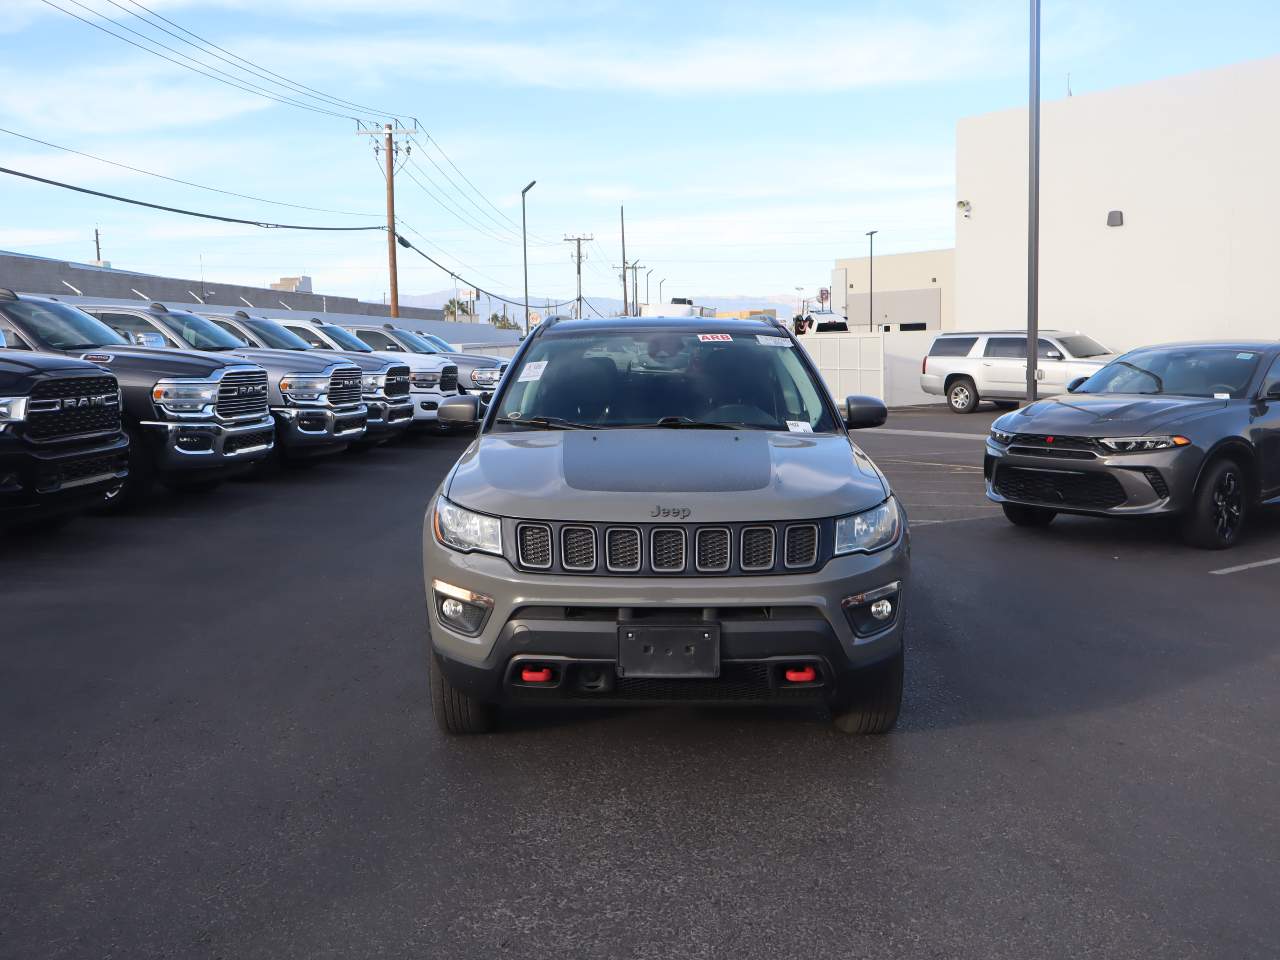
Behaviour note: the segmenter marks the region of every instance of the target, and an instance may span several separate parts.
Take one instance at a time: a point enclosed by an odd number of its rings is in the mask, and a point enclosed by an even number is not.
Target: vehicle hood
[[[90,369],[85,363],[73,357],[62,355],[32,353],[28,351],[0,350],[0,377],[9,378],[16,378],[15,382],[22,379],[45,373],[72,370],[78,372]]]
[[[511,358],[464,353],[445,353],[438,356],[448,357],[450,361],[468,364],[474,366],[488,366],[501,365],[509,362]]]
[[[245,348],[232,351],[219,355],[239,357],[258,364],[274,372],[318,373],[335,364],[352,366],[357,364],[332,352],[292,350],[275,350],[260,348]]]
[[[1228,401],[1202,398],[1167,396],[1069,394],[1040,401],[998,419],[993,425],[1010,432],[1089,437],[1139,436],[1185,418],[1225,407]]]
[[[412,371],[435,372],[441,372],[448,366],[454,365],[452,361],[441,356],[387,351],[375,351],[364,356],[379,358],[388,362],[408,366]]]
[[[653,522],[655,508],[688,509],[687,523],[817,519],[853,513],[875,506],[888,495],[887,484],[867,456],[844,435],[804,435],[765,431],[647,430],[606,430],[514,432],[482,435],[466,450],[443,487],[447,496],[461,506],[481,512],[512,518],[636,523]]]
[[[129,346],[108,347],[78,352],[78,356],[111,370],[124,373],[128,371],[160,377],[204,378],[229,365],[241,365],[247,361],[229,354],[217,354],[157,348],[153,349]]]

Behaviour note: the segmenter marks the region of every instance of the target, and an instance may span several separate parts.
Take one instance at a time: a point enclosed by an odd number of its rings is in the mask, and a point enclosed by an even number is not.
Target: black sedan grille
[[[447,393],[456,392],[458,385],[458,367],[451,365],[445,367],[441,373],[439,384],[440,393]]]
[[[1009,500],[1022,503],[1089,509],[1110,509],[1122,505],[1127,499],[1123,487],[1113,474],[1102,472],[1041,471],[1000,465],[996,471],[994,485],[997,493]]]
[[[121,419],[118,384],[115,377],[108,375],[59,378],[40,381],[35,385],[30,396],[25,433],[30,439],[44,441],[80,435],[112,432],[120,429]]]
[[[525,570],[575,574],[616,574],[684,576],[733,576],[796,573],[815,569],[831,557],[834,521],[809,521],[702,526],[695,524],[640,524],[629,526],[573,522],[509,521],[508,535],[514,546],[508,558]]]
[[[218,415],[225,419],[260,417],[267,413],[269,400],[267,375],[264,370],[252,370],[226,373],[219,383],[218,397],[215,408]]]

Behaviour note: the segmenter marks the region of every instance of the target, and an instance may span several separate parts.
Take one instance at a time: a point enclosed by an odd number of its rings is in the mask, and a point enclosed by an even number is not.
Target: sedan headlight
[[[0,397],[0,424],[17,423],[24,421],[26,417],[28,398],[24,397]]]
[[[993,440],[1002,445],[1007,445],[1013,441],[1015,434],[992,427],[990,433]]]
[[[367,396],[373,396],[381,394],[385,391],[386,381],[386,374],[364,374],[362,382],[362,393]]]
[[[330,382],[328,377],[302,373],[291,373],[284,376],[280,382],[280,391],[291,399],[305,401],[317,401],[321,399],[327,394]]]
[[[837,520],[835,538],[835,554],[840,555],[858,552],[870,553],[890,545],[897,540],[899,532],[899,512],[895,499],[890,497],[875,508]]]
[[[421,389],[434,389],[440,383],[441,377],[441,372],[419,371],[415,371],[411,373],[410,380],[412,386]]]
[[[160,380],[152,388],[152,399],[157,405],[170,412],[179,413],[200,412],[217,402],[219,387],[218,382],[193,380]]]
[[[1145,452],[1168,449],[1190,445],[1191,441],[1185,436],[1174,436],[1121,438],[1099,438],[1098,442],[1108,450],[1118,453]]]
[[[477,551],[502,555],[501,534],[501,524],[498,518],[467,511],[441,496],[434,512],[433,523],[436,539],[443,544],[463,552]]]

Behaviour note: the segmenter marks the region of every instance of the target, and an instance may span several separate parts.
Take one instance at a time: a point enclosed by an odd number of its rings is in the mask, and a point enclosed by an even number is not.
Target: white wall
[[[853,333],[811,334],[799,338],[818,368],[837,404],[848,396],[858,394],[878,397],[891,407],[940,402],[940,398],[925,394],[919,387],[920,365],[937,332],[915,331],[883,334]]]
[[[874,280],[873,304],[877,324],[921,321],[926,318],[919,314],[926,301],[932,328],[951,329],[953,322],[953,305],[955,282],[955,250],[943,249],[875,256],[873,268],[868,257],[837,259],[832,274],[833,310],[847,316],[853,322],[866,319],[868,288]],[[886,296],[882,301],[881,294],[912,292],[912,297]]]
[[[1081,331],[1118,350],[1158,342],[1217,337],[1280,337],[1276,274],[1280,246],[1280,56],[1200,73],[1046,103],[1042,115],[1040,325]],[[1020,327],[1026,319],[1027,111],[1015,110],[961,120],[957,132],[957,200],[972,204],[970,219],[956,219],[956,327],[962,329]],[[1109,210],[1122,210],[1126,224],[1115,228],[1105,226]]]

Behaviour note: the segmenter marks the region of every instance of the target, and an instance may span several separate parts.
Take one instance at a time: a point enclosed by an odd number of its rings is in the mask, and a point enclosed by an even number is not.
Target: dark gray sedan
[[[988,498],[1001,504],[1008,519],[1016,525],[1044,527],[1059,513],[1117,517],[1173,514],[1187,543],[1207,549],[1229,548],[1240,540],[1250,513],[1261,504],[1280,500],[1280,344],[1270,341],[1180,343],[1136,350],[1117,358],[1089,378],[1075,381],[1066,395],[1040,401],[996,419],[987,442],[984,464]]]

